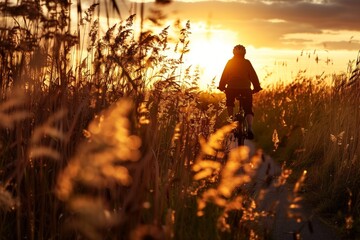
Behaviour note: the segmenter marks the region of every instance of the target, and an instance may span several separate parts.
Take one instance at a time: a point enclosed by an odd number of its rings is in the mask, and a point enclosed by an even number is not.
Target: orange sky
[[[190,52],[187,56],[185,65],[199,66],[201,73],[201,86],[206,87],[214,77],[218,83],[224,66],[228,59],[232,57],[232,47],[237,44],[243,44],[247,50],[246,58],[251,61],[261,80],[265,85],[280,81],[291,82],[300,70],[305,70],[311,76],[324,72],[329,74],[347,72],[348,61],[355,61],[360,49],[360,0],[260,0],[176,1],[172,0],[169,4],[155,4],[152,0],[145,4],[145,17],[150,16],[150,9],[160,10],[165,17],[159,30],[169,25],[174,28],[174,22],[179,19],[184,23],[189,20],[191,25]],[[101,16],[101,29],[104,33],[113,24],[125,19],[133,13],[137,13],[135,29],[139,27],[140,4],[130,0],[116,0],[121,13],[121,18],[114,11],[107,26],[108,19],[104,9],[113,10],[112,0],[72,0],[72,7],[73,17],[77,20],[77,4],[81,3],[82,13],[94,2],[100,2]],[[145,28],[151,28],[151,24],[145,20]],[[15,0],[9,0],[8,3],[15,3]],[[76,20],[71,22],[76,25]]]
[[[349,60],[355,60],[360,49],[360,0],[246,0],[224,1],[173,1],[169,4],[161,5],[150,2],[146,4],[145,16],[149,16],[149,8],[160,10],[167,17],[164,21],[164,27],[171,24],[178,19],[184,22],[189,20],[191,24],[191,50],[188,58],[189,64],[199,64],[204,74],[201,85],[206,86],[214,76],[218,81],[223,67],[232,55],[231,51],[234,45],[241,43],[247,48],[247,57],[253,64],[261,80],[269,84],[278,80],[291,81],[299,70],[307,70],[308,74],[333,73],[346,72]],[[134,12],[134,5],[129,2],[118,1],[123,18],[130,12]],[[141,7],[137,6],[137,14]]]
[[[207,25],[207,29],[193,29],[194,41],[199,40],[203,42],[206,38],[222,39],[225,44],[230,44],[227,48],[230,52],[234,44],[240,43],[246,46],[248,50],[247,57],[253,64],[263,81],[268,72],[272,74],[272,80],[287,80],[296,75],[298,70],[306,70],[312,74],[317,74],[323,71],[332,72],[346,71],[348,61],[356,59],[357,53],[360,49],[360,1],[352,0],[303,1],[299,0],[273,1],[215,1],[183,2],[177,1],[161,8],[168,13],[169,18],[189,19],[193,26],[197,26],[199,23]],[[218,59],[210,49],[206,57],[217,61],[224,60],[221,55]],[[203,34],[203,40],[199,36]],[[210,33],[203,30],[210,30]]]

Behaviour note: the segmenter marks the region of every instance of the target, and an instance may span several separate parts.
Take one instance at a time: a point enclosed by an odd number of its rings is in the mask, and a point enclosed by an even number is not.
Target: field
[[[223,95],[214,90],[216,86],[204,91],[199,88],[199,74],[196,68],[184,65],[183,57],[188,52],[191,28],[190,24],[174,26],[178,39],[170,39],[168,26],[158,34],[144,29],[139,35],[134,28],[132,15],[103,34],[99,33],[99,23],[94,16],[97,5],[89,7],[78,25],[77,34],[71,34],[68,7],[65,3],[48,4],[45,18],[37,3],[24,1],[20,7],[1,7],[2,16],[0,54],[0,239],[265,239],[272,229],[263,229],[260,223],[263,213],[257,212],[251,191],[239,191],[238,187],[252,182],[253,173],[251,167],[255,168],[260,164],[261,156],[248,157],[247,148],[239,148],[229,154],[224,143],[233,126],[225,124],[226,115]],[[292,173],[286,180],[291,184],[302,183],[302,188],[298,190],[306,201],[326,223],[335,226],[342,237],[359,238],[360,181],[359,108],[359,58],[353,61],[353,69],[347,74],[306,77],[301,73],[287,85],[278,83],[254,95],[256,145]],[[325,84],[325,78],[332,78],[332,84]],[[307,174],[306,179],[302,178],[305,169]]]

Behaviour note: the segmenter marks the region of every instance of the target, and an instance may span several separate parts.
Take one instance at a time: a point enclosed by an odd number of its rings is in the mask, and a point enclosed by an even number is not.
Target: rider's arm
[[[225,90],[225,88],[228,82],[228,76],[229,62],[226,64],[221,76],[218,89],[223,90]]]
[[[253,86],[255,91],[260,91],[262,89],[260,85],[259,79],[255,70],[252,65],[250,61],[248,63],[250,64],[248,65],[249,71],[249,77],[251,82]]]

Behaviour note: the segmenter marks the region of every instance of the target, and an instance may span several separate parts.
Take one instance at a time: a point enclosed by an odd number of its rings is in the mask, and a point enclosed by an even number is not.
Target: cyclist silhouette
[[[241,103],[244,109],[245,113],[245,117],[248,124],[248,139],[253,139],[254,137],[252,126],[254,113],[252,107],[253,103],[252,98],[252,94],[258,92],[262,90],[258,77],[251,63],[248,59],[245,59],[246,50],[243,45],[236,45],[233,49],[233,57],[226,64],[221,77],[219,84],[218,89],[225,92],[226,96],[226,103],[229,120],[232,121],[233,119],[235,98],[242,102]],[[251,89],[251,85],[253,85],[253,89]]]

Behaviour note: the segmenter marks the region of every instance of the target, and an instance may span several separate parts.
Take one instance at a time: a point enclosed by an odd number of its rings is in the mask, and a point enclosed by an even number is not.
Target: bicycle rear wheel
[[[236,116],[236,121],[238,121],[238,126],[236,129],[236,131],[235,136],[237,140],[238,146],[243,146],[247,137],[247,130],[248,128],[246,120],[244,116],[240,114],[239,114],[237,115]]]

